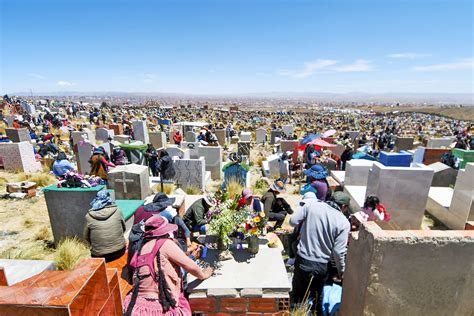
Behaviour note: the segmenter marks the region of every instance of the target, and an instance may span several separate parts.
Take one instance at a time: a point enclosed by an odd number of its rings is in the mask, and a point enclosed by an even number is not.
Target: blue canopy
[[[300,145],[304,145],[316,139],[321,138],[321,135],[319,134],[312,134],[310,135],[309,135],[303,138],[303,139],[300,143]]]

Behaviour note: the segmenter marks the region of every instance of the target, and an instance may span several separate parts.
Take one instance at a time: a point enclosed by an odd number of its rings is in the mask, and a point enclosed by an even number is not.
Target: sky
[[[29,92],[33,93],[70,91],[91,92],[102,91],[213,94],[230,94],[281,92],[379,93],[474,93],[473,21],[474,1],[470,0],[264,0],[176,0],[172,1],[118,0],[0,0],[1,36],[0,93]]]

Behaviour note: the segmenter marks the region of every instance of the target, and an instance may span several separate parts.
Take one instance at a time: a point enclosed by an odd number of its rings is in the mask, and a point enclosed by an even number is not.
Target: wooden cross
[[[132,183],[135,181],[131,179],[126,179],[125,172],[122,172],[122,179],[115,179],[115,182],[122,182],[123,184],[123,192],[126,193],[127,193],[127,188],[126,184],[127,182]]]

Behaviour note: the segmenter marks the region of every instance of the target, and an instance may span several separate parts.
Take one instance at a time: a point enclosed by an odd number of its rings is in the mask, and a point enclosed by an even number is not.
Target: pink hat
[[[242,197],[247,200],[248,199],[254,196],[253,195],[253,194],[251,190],[247,188],[245,188],[242,192]]]
[[[145,236],[143,237],[153,237],[151,236],[157,237],[166,235],[175,231],[177,231],[178,227],[177,225],[173,224],[169,224],[167,220],[164,218],[158,215],[154,215],[145,221]]]

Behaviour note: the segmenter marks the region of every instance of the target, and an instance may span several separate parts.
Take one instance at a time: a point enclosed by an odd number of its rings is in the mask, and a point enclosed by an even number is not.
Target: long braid
[[[158,276],[158,280],[157,280],[159,287],[159,299],[161,303],[164,310],[164,311],[168,311],[170,307],[174,307],[176,306],[176,302],[172,296],[171,293],[170,289],[167,283],[163,272],[161,266],[161,256],[160,251],[158,251],[157,256]]]

